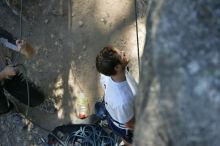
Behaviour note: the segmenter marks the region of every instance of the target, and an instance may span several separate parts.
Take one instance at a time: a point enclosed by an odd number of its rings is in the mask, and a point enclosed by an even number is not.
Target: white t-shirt
[[[123,124],[127,123],[133,116],[134,118],[134,98],[136,94],[137,88],[137,84],[134,79],[130,74],[130,73],[126,71],[126,81],[120,82],[116,82],[111,79],[111,77],[101,74],[101,76],[100,80],[101,84],[104,88],[105,92],[105,96],[104,99],[106,104],[105,105],[107,110],[113,119]],[[118,126],[117,123],[116,126]]]

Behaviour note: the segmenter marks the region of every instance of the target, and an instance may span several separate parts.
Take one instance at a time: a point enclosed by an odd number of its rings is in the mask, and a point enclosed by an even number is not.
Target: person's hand
[[[23,40],[16,40],[17,51],[18,50],[19,51],[28,58],[29,58],[33,55],[35,51],[30,44],[26,42]]]
[[[16,40],[16,42],[17,50],[20,51],[23,46],[24,42],[23,40]]]
[[[4,73],[5,78],[12,77],[10,76],[15,76],[16,74],[16,72],[15,67],[11,66],[6,66],[2,71],[3,75]]]

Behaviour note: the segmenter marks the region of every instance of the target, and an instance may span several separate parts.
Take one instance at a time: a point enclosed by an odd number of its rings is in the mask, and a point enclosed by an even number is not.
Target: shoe
[[[39,105],[38,109],[42,111],[44,111],[48,113],[52,113],[52,114],[57,112],[57,110],[54,104],[54,102],[48,99],[46,100],[41,104]]]

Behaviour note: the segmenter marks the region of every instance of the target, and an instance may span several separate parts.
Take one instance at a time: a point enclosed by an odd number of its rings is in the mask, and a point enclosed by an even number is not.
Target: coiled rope
[[[57,136],[51,132],[50,135],[54,137],[60,145],[65,146],[73,145],[74,146],[82,145],[83,146],[117,146],[120,138],[114,134],[112,133],[108,134],[108,133],[104,131],[102,127],[98,125],[93,125],[89,124],[91,125],[86,125],[80,126],[79,130],[75,131],[74,131],[64,138],[62,136],[61,138]],[[78,126],[80,125],[76,125],[74,126]]]

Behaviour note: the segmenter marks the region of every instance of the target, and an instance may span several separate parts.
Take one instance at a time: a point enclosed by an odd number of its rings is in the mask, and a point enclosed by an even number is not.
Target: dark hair
[[[118,55],[116,51],[113,47],[109,46],[108,46],[106,47],[105,47],[100,51],[96,57],[96,67],[99,72],[107,76],[115,75],[116,74],[115,67],[118,64],[120,64],[120,60]]]

